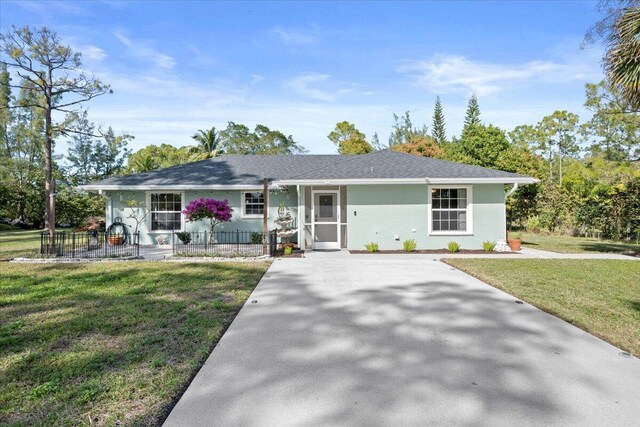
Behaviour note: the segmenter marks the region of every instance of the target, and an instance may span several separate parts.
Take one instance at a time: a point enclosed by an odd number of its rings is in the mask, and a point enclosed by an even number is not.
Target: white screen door
[[[339,192],[317,191],[313,191],[313,249],[340,249],[339,234],[339,217],[338,202]]]

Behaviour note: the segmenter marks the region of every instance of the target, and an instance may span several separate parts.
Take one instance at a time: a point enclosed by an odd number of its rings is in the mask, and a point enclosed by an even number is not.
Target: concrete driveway
[[[621,354],[620,350],[554,317],[525,304],[516,304],[514,298],[430,257],[411,255],[351,255],[343,253],[314,253],[304,259],[276,260],[166,421],[167,426],[212,425],[236,426],[341,425],[374,426],[428,425],[511,426],[517,425],[636,426],[640,417],[640,360]]]

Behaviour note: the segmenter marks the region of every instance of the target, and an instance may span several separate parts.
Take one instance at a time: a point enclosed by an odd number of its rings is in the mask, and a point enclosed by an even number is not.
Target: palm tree
[[[219,135],[214,126],[210,129],[205,131],[200,130],[191,137],[198,142],[198,146],[192,148],[192,160],[200,160],[215,157],[220,154],[218,148],[220,140]]]
[[[640,111],[640,10],[639,3],[632,1],[629,7],[622,10],[607,38],[608,48],[604,58],[604,67],[612,85],[618,87],[629,104],[630,111]]]

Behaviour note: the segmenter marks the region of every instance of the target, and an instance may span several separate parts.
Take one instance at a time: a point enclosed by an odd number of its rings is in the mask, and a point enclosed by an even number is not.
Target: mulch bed
[[[433,249],[429,250],[416,250],[411,252],[407,252],[403,250],[381,250],[372,253],[375,254],[454,254],[446,249]],[[512,254],[516,254],[519,252],[496,252],[492,251],[488,252],[483,250],[474,250],[462,249],[454,253],[457,254],[505,254],[507,255]],[[372,254],[371,252],[364,250],[350,250],[349,252],[352,254]]]

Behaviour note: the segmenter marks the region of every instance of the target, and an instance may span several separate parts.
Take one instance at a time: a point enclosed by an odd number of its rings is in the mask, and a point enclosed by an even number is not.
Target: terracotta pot
[[[122,245],[124,242],[124,236],[107,236],[107,240],[110,245]]]
[[[508,245],[512,251],[520,251],[521,249],[521,239],[517,239],[509,238],[507,240]]]

